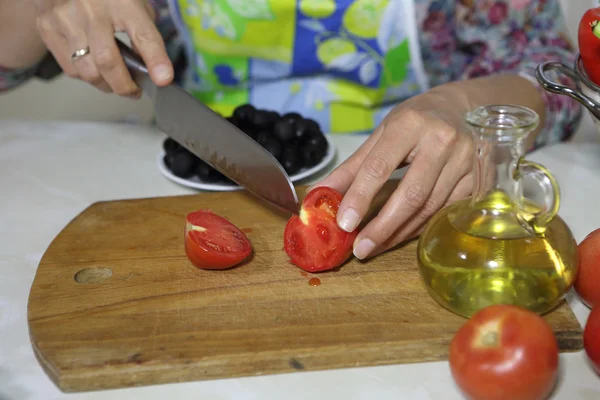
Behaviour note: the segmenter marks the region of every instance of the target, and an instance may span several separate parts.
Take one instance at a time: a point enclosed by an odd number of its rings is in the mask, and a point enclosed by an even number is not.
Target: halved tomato
[[[190,261],[197,267],[203,269],[226,269],[239,264],[247,258],[252,252],[252,246],[247,236],[230,221],[207,210],[198,210],[187,215],[185,230],[185,252]]]
[[[327,187],[317,187],[310,192],[303,201],[299,215],[292,216],[287,223],[284,233],[284,248],[292,263],[304,270],[310,272],[316,272],[330,270],[339,266],[348,259],[352,252],[353,243],[358,233],[358,229],[351,233],[344,231],[337,225],[336,218],[342,196],[338,191]]]

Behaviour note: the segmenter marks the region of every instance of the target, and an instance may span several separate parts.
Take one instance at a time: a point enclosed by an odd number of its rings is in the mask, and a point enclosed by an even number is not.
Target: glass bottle
[[[557,215],[560,199],[559,188],[553,176],[543,166],[524,159],[526,138],[539,124],[538,114],[528,108],[510,105],[490,105],[478,108],[466,114],[465,121],[473,136],[476,150],[474,157],[474,188],[471,196],[444,208],[431,218],[419,239],[418,248],[418,262],[421,275],[430,294],[440,304],[451,311],[468,318],[481,309],[494,304],[510,304],[523,307],[542,315],[558,305],[574,283],[578,267],[577,244],[567,224]],[[541,202],[525,197],[523,183],[526,179],[538,183]]]

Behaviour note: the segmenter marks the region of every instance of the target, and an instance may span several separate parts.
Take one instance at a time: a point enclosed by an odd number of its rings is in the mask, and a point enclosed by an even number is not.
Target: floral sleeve
[[[0,94],[16,87],[34,77],[38,77],[42,79],[49,79],[55,76],[61,72],[53,56],[49,55],[38,63],[30,67],[19,69],[10,69],[0,66]],[[168,54],[175,63],[176,72],[181,70],[185,67],[178,65],[182,52],[182,48],[177,39],[177,33],[170,17],[167,0],[149,0],[155,11],[156,17],[155,22],[159,31],[166,43]],[[50,71],[49,75],[46,71]]]
[[[566,96],[550,93],[541,88],[535,77],[535,69],[541,63],[547,61],[557,61],[572,67],[575,57],[575,50],[568,37],[567,30],[558,0],[506,0],[500,1],[486,0],[480,1],[462,0],[455,10],[457,42],[462,46],[474,46],[478,50],[466,58],[461,79],[467,79],[490,74],[512,72],[526,78],[537,87],[546,105],[546,114],[545,123],[536,140],[535,148],[551,143],[571,138],[581,119],[582,106],[574,100]],[[564,78],[562,84],[573,85],[569,81]]]

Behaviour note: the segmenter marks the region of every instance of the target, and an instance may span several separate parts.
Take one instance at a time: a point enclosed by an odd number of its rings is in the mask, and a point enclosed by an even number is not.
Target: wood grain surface
[[[48,375],[62,391],[71,392],[220,378],[376,365],[444,360],[454,333],[467,320],[441,308],[426,292],[416,268],[416,240],[365,263],[353,259],[337,270],[318,274],[307,274],[288,262],[282,239],[286,218],[263,205],[243,191],[95,203],[71,221],[51,244],[41,261],[30,292],[28,315],[31,342],[40,363]],[[229,219],[246,232],[254,247],[253,258],[243,265],[226,271],[205,271],[194,268],[184,255],[183,238],[186,213],[205,207]],[[545,317],[554,328],[562,352],[582,349],[581,327],[568,305],[564,303]],[[372,211],[376,211],[398,182],[391,182],[381,191]],[[317,277],[321,285],[311,285]]]

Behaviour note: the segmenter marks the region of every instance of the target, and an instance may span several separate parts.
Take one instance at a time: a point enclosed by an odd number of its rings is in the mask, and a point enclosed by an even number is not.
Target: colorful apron
[[[259,108],[274,110],[280,113],[295,112],[317,121],[326,133],[370,133],[398,102],[427,90],[428,84],[421,59],[413,0],[169,0],[171,14],[185,43],[189,62],[188,74],[183,80],[184,88],[214,110],[227,117],[239,104],[250,103]]]

